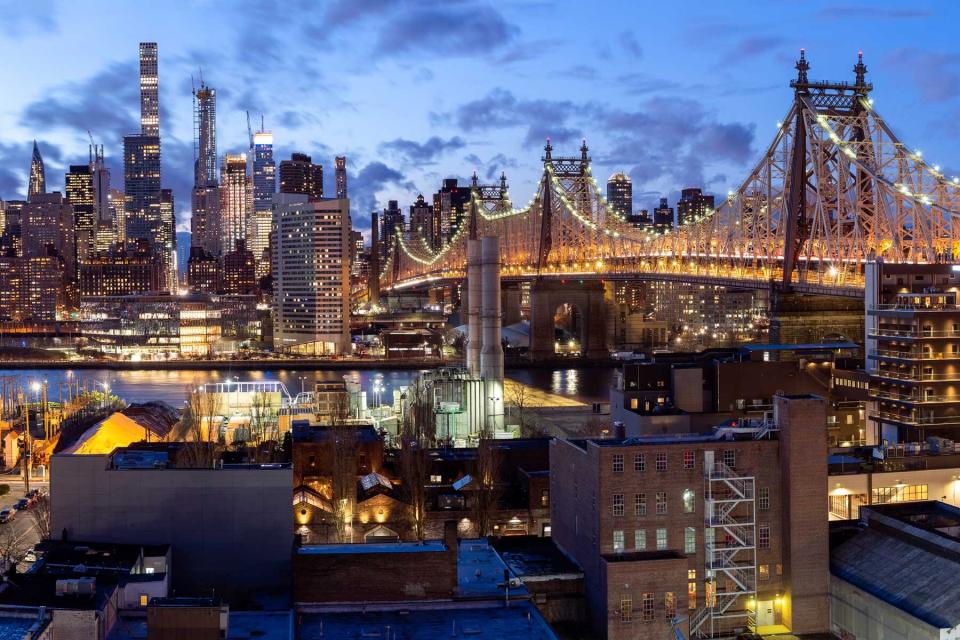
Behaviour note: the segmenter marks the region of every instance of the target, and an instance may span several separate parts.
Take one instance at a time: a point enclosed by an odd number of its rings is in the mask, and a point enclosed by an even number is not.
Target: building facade
[[[253,183],[247,172],[247,159],[245,154],[225,154],[221,173],[222,181],[220,192],[220,249],[223,255],[235,250],[237,241],[245,241],[248,233],[248,225],[253,209]]]
[[[701,219],[713,211],[714,205],[714,197],[711,195],[704,195],[700,188],[688,188],[682,190],[680,199],[677,203],[677,221],[679,225],[691,224]]]
[[[627,219],[632,215],[633,209],[633,203],[632,180],[623,172],[618,172],[611,175],[607,182],[606,191],[606,195],[607,203],[617,215],[623,219]]]
[[[300,153],[293,153],[290,160],[281,161],[279,170],[280,178],[280,186],[279,191],[282,193],[306,195],[315,198],[323,198],[323,168],[321,164],[314,164],[310,156]]]

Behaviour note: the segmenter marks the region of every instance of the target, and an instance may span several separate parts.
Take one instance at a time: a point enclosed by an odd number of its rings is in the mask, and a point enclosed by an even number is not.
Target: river
[[[164,401],[174,406],[181,406],[185,401],[187,389],[209,382],[221,382],[236,378],[243,381],[254,380],[280,380],[293,396],[302,389],[310,390],[314,382],[340,380],[346,375],[359,379],[363,389],[370,393],[373,377],[382,374],[385,398],[390,397],[393,390],[408,384],[418,372],[411,370],[396,370],[386,366],[380,370],[280,370],[260,371],[220,369],[200,370],[118,370],[96,369],[71,370],[55,369],[0,369],[0,377],[17,377],[28,386],[33,381],[47,381],[49,400],[56,402],[61,384],[69,380],[83,380],[87,389],[108,384],[111,392],[128,402]],[[553,369],[529,368],[507,369],[507,377],[544,391],[564,396],[584,402],[606,402],[609,398],[609,388],[613,378],[614,368],[593,368],[560,367]],[[63,384],[63,395],[68,392]]]

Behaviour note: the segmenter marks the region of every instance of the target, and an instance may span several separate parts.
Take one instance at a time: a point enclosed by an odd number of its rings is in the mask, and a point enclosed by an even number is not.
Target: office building
[[[164,291],[175,291],[178,279],[177,274],[177,268],[175,202],[172,189],[161,189],[160,207],[161,219],[157,243],[162,249],[161,253],[165,267],[165,280]]]
[[[157,293],[163,290],[166,276],[163,265],[157,262],[145,241],[139,241],[136,246],[129,250],[122,246],[115,247],[112,252],[89,257],[80,263],[79,272],[80,297],[131,296],[149,292]]]
[[[220,205],[220,249],[223,255],[234,250],[237,240],[247,240],[248,226],[253,208],[253,183],[247,172],[247,160],[245,154],[225,154],[221,174],[222,183],[220,189],[221,194]]]
[[[159,98],[158,75],[158,52],[156,43],[142,42],[139,47],[140,80],[141,122],[141,132],[143,136],[159,137]]]
[[[93,222],[94,228],[92,241],[93,245],[92,254],[109,250],[110,246],[117,242],[115,220],[111,197],[111,173],[104,160],[103,145],[90,145],[90,165],[92,176]]]
[[[308,195],[283,193],[275,195],[273,209],[272,269],[273,279],[273,317],[274,347],[279,351],[315,355],[345,354],[350,350],[349,317],[349,271],[350,233],[349,200],[313,200]]]
[[[348,189],[346,165],[346,156],[335,156],[335,172],[336,194],[336,199],[348,199]]]
[[[207,251],[202,246],[194,245],[190,249],[190,254],[188,260],[188,272],[187,276],[188,288],[191,293],[215,293],[219,291],[219,262],[216,257]]]
[[[396,200],[390,200],[381,217],[380,236],[381,247],[388,247],[392,245],[393,239],[399,234],[403,233],[405,225],[405,218]]]
[[[117,243],[125,243],[126,237],[125,195],[121,189],[111,188],[109,192],[109,205],[115,239]]]
[[[699,221],[712,212],[714,208],[714,196],[710,195],[704,195],[700,188],[688,188],[681,191],[681,198],[678,200],[676,209],[677,213],[677,225],[683,225],[690,224]]]
[[[59,257],[49,256],[28,257],[12,256],[0,256],[0,320],[17,322],[32,321],[57,321],[59,311],[65,307],[65,288],[63,263]]]
[[[439,246],[440,235],[439,228],[439,219],[435,219],[434,210],[433,205],[427,203],[423,195],[419,194],[414,204],[409,207],[409,232],[417,237],[424,237],[434,249]]]
[[[33,258],[54,256],[59,259],[64,270],[64,276],[67,282],[73,282],[76,275],[76,257],[74,215],[72,205],[58,192],[33,195],[23,209],[21,224],[23,257]]]
[[[191,196],[191,247],[200,247],[206,252],[215,256],[220,254],[220,199],[218,167],[216,120],[216,90],[202,83],[194,92],[194,153],[195,157],[194,180]]]
[[[247,247],[245,239],[237,239],[233,250],[224,255],[221,283],[221,291],[226,294],[241,295],[249,295],[255,293],[257,288],[257,273],[254,255]]]
[[[276,191],[276,167],[273,155],[273,136],[271,132],[261,130],[253,134],[251,151],[254,192],[254,211],[271,213],[272,197]]]
[[[155,136],[132,135],[124,137],[124,160],[125,240],[130,241],[140,239],[149,240],[154,250],[159,256],[163,248],[158,242],[161,232],[162,223],[161,214],[161,172],[160,139]]]
[[[668,205],[668,198],[661,198],[658,207],[654,209],[653,216],[653,227],[655,231],[662,233],[670,231],[674,225],[674,209]]]
[[[46,193],[45,170],[44,163],[36,141],[34,140],[27,194],[28,199],[33,196]]]
[[[471,191],[469,187],[460,187],[456,178],[444,179],[442,188],[433,197],[433,203],[434,215],[438,218],[436,224],[439,241],[435,240],[435,246],[441,246],[451,238],[456,230],[465,219],[471,198]]]
[[[611,175],[607,182],[606,191],[606,199],[609,207],[622,219],[627,219],[632,216],[633,206],[632,179],[623,172],[618,172]]]
[[[877,259],[866,264],[865,300],[866,370],[870,375],[867,444],[886,442],[920,442],[931,435],[960,440],[960,393],[955,389],[960,376],[960,308],[957,304],[957,292],[960,287],[960,273],[950,264],[915,265],[911,264],[889,264]]]
[[[664,434],[644,437],[573,440],[554,439],[551,444],[551,524],[554,543],[584,570],[589,617],[596,634],[604,638],[671,637],[676,616],[684,637],[734,637],[739,628],[764,633],[822,633],[828,631],[828,509],[822,495],[828,479],[824,399],[808,396],[776,396],[771,418],[757,422],[742,421],[732,428],[718,427],[701,434]]]
[[[81,261],[91,257],[96,251],[97,216],[92,167],[87,165],[71,165],[69,171],[65,176],[65,185],[66,199],[73,208],[77,258]]]
[[[213,255],[220,255],[221,236],[220,215],[220,203],[221,195],[219,185],[215,184],[210,186],[196,187],[192,188],[191,241],[191,246],[198,247]]]
[[[293,153],[290,160],[285,160],[280,163],[280,193],[308,195],[313,198],[321,198],[323,194],[323,165],[313,163],[310,156],[300,153]]]

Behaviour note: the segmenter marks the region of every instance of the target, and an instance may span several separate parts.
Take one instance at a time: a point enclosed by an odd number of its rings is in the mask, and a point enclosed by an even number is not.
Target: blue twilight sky
[[[219,153],[245,150],[247,109],[274,132],[277,161],[297,149],[324,163],[327,190],[332,191],[332,156],[347,154],[354,226],[368,228],[370,210],[396,198],[405,209],[420,191],[430,195],[444,177],[468,178],[475,168],[485,180],[506,171],[515,203],[526,203],[535,187],[544,137],[551,136],[557,153],[575,154],[581,137],[588,138],[598,180],[621,168],[634,178],[635,208],[648,207],[662,194],[673,200],[681,187],[699,185],[719,194],[738,184],[767,144],[792,99],[788,86],[799,47],[805,47],[816,79],[850,80],[858,48],[864,50],[877,108],[901,137],[933,162],[960,169],[960,50],[956,38],[960,3],[835,0],[826,2],[553,2],[533,0],[507,2],[356,0],[313,2],[306,0],[168,0],[161,2],[62,0],[0,0],[0,198],[24,197],[31,142],[36,137],[47,164],[48,188],[61,188],[66,165],[87,159],[87,128],[104,147],[120,187],[122,135],[138,131],[137,42],[156,41],[159,45],[163,181],[175,190],[179,227],[188,230],[193,161],[191,79],[202,68],[204,80],[218,91]]]

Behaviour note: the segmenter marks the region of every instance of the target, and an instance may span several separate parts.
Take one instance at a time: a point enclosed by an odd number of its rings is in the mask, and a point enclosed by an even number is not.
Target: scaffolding
[[[698,638],[729,638],[745,630],[756,630],[756,620],[753,605],[756,601],[756,514],[754,477],[739,474],[736,470],[716,459],[714,451],[704,451],[704,500],[705,504],[704,533],[704,565],[706,580],[705,606],[697,611],[690,619],[690,636]]]

